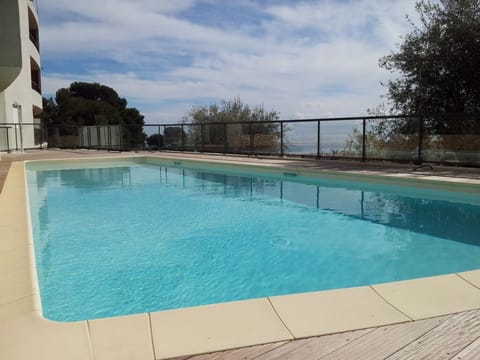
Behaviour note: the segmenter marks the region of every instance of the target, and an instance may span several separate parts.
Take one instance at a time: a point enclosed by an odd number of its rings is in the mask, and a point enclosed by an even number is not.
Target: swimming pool
[[[470,192],[453,192],[351,180],[343,177],[304,176],[296,171],[257,172],[252,170],[180,162],[139,160],[123,163],[87,163],[76,169],[46,169],[41,165],[29,164],[27,173],[37,267],[44,315],[48,318],[61,321],[97,318],[268,296],[355,286],[470,270],[480,267],[479,227],[480,221],[480,195]]]

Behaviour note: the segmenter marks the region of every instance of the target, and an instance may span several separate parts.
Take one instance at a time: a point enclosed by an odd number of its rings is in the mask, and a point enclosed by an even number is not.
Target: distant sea
[[[317,154],[317,144],[289,144],[286,152],[294,154]],[[345,150],[345,144],[336,143],[330,144],[322,144],[320,149],[322,153],[330,153],[332,150],[337,151]]]

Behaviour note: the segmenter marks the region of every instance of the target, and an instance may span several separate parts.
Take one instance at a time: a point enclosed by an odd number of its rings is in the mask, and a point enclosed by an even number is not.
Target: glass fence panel
[[[269,122],[267,123],[252,123],[253,147],[253,152],[256,154],[280,154],[281,148],[281,122]]]
[[[87,148],[91,148],[91,143],[90,132],[89,127],[81,127],[83,128],[79,128],[79,143],[81,146],[82,147]]]
[[[252,149],[251,148],[251,142],[249,128],[249,124],[227,124],[227,137],[228,153],[250,153]]]
[[[0,151],[9,151],[11,150],[9,140],[9,132],[10,128],[8,127],[0,126]]]
[[[44,142],[42,129],[39,123],[23,123],[22,125],[9,123],[0,123],[0,151],[19,151],[23,148],[24,150],[37,148],[41,146]]]
[[[144,129],[143,125],[139,124],[130,124],[124,125],[122,127],[121,146],[122,150],[144,150],[146,145],[145,144],[145,138]]]
[[[40,123],[39,123],[32,125],[33,127],[33,144],[34,146],[38,145],[42,145],[44,141],[42,127]]]
[[[166,126],[164,129],[164,147],[165,149],[174,150],[181,150],[182,148],[182,144],[184,140],[185,133],[185,129],[182,129],[182,126],[178,125],[179,126]]]
[[[110,126],[109,129],[110,144],[110,148],[116,150],[120,150],[121,148],[121,127],[119,126]]]
[[[224,123],[220,124],[207,124],[203,126],[203,151],[212,152],[216,152],[218,153],[225,152],[225,144],[226,136]]]
[[[361,158],[362,154],[361,150],[362,128],[362,119],[355,120],[335,121],[325,121],[321,122],[320,131],[320,156],[334,159],[339,158]]]
[[[103,149],[108,149],[109,138],[108,135],[108,127],[106,126],[99,126],[98,129],[98,133],[99,137],[98,142],[98,148]]]
[[[144,126],[145,140],[145,145],[147,150],[154,151],[159,150],[163,148],[163,134],[161,133],[160,126],[156,125],[151,125],[147,124]]]
[[[423,119],[423,126],[424,132],[422,146],[422,160],[432,162],[438,162],[461,163],[476,165],[480,165],[480,115],[473,116],[463,117],[456,116],[429,118],[427,117]]]
[[[55,129],[54,127],[53,132],[48,131],[48,147],[69,148],[75,148],[79,146],[78,129],[74,127],[60,127]]]
[[[99,144],[99,140],[98,129],[97,127],[88,127],[90,142],[90,147],[95,148],[97,148]]]
[[[285,123],[283,132],[284,134],[284,153],[291,155],[306,155],[317,156],[317,130],[318,126],[316,121],[314,122],[299,122]]]
[[[367,120],[366,131],[366,151],[367,159],[380,159],[410,161],[416,161],[418,157],[419,131],[419,118],[392,118]]]
[[[184,125],[183,130],[183,149],[189,151],[202,151],[202,146],[201,142],[202,136],[202,129],[201,125],[197,124],[192,124],[188,125]]]

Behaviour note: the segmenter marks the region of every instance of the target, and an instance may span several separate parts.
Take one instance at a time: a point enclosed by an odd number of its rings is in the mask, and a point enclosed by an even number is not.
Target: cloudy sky
[[[386,90],[379,83],[393,76],[378,67],[378,58],[391,52],[410,29],[405,14],[414,15],[415,0],[313,0],[309,1],[277,0],[90,0],[75,1],[59,0],[38,0],[40,20],[44,96],[53,95],[58,88],[66,87],[73,81],[98,82],[112,87],[143,113],[147,123],[176,123],[194,105],[205,105],[236,97],[251,105],[263,104],[267,110],[273,109],[279,111],[282,119],[365,114],[367,108],[375,107],[383,101],[380,97]]]

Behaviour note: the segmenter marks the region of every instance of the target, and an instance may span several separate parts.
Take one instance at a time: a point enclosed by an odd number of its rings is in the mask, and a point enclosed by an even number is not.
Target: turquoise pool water
[[[270,177],[253,173],[237,173],[216,169],[193,169],[159,165],[135,164],[124,166],[62,170],[28,170],[27,174],[36,259],[44,316],[57,321],[71,321],[137,313],[268,296],[356,286],[462,271],[480,268],[480,194],[456,193],[328,179],[304,179],[287,174]]]

